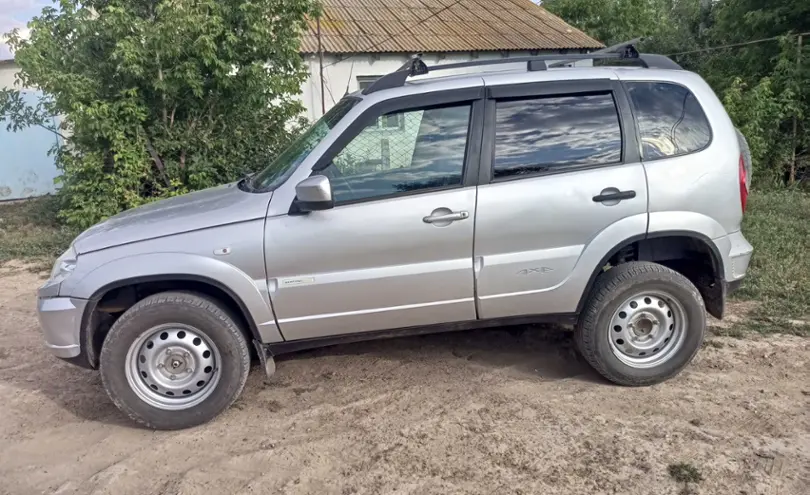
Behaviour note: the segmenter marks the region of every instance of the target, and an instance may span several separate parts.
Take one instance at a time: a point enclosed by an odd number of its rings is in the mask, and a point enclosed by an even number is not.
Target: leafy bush
[[[788,143],[779,139],[780,126],[787,114],[788,103],[779,95],[774,93],[771,77],[765,77],[754,87],[749,89],[742,79],[736,77],[725,93],[723,102],[731,118],[746,137],[749,145],[754,166],[754,181],[759,185],[776,183],[782,180],[781,174],[774,169],[773,163],[783,163],[789,155]]]
[[[47,127],[50,115],[63,115],[61,128],[50,130],[70,136],[66,146],[54,151],[62,176],[60,217],[72,227],[86,227],[112,214],[150,201],[235,180],[244,174],[261,169],[295,132],[287,125],[303,110],[297,96],[306,74],[299,52],[299,39],[307,16],[317,15],[316,0],[59,0],[59,10],[47,6],[30,24],[30,39],[23,39],[15,30],[8,39],[21,69],[19,79],[25,86],[41,88],[46,95],[35,108],[25,106],[18,91],[0,90],[0,116],[12,130],[33,124]]]

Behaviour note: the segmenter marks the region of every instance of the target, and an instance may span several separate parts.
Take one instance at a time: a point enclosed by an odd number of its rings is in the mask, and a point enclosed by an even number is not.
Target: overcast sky
[[[51,0],[0,0],[0,36],[10,31],[15,28],[19,28],[25,30],[26,23],[33,17],[41,12],[42,8],[52,3]],[[0,42],[0,60],[12,58],[12,54],[10,53],[4,38]]]

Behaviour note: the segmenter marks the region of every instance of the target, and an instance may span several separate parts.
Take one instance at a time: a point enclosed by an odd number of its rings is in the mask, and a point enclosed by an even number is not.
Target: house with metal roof
[[[365,88],[380,76],[396,70],[414,54],[420,54],[429,65],[471,61],[477,59],[516,57],[532,55],[586,53],[601,48],[603,44],[570,25],[530,0],[322,0],[322,17],[308,21],[308,30],[302,38],[301,51],[309,70],[310,77],[302,86],[301,97],[310,120],[317,119],[346,93]]]

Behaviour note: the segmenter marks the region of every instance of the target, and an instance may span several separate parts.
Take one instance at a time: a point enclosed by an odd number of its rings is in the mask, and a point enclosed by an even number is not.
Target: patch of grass
[[[766,191],[756,191],[751,194],[743,225],[743,233],[755,249],[754,254],[742,287],[733,297],[739,299],[757,300],[761,303],[738,324],[739,330],[766,333],[792,333],[800,335],[810,335],[810,326],[796,323],[810,319],[810,257],[807,252],[810,242],[810,194],[795,190]]]
[[[77,233],[58,224],[56,219],[57,205],[57,198],[47,196],[29,200],[4,203],[0,203],[0,265],[11,260],[21,260],[32,263],[36,269],[48,269],[55,258],[63,252]]]
[[[779,333],[806,337],[810,337],[810,322],[793,320],[771,315],[766,312],[759,312],[753,312],[748,319],[735,323],[733,327],[729,329],[729,336],[736,337],[742,337],[752,332],[763,334]]]
[[[740,338],[744,338],[749,331],[744,328],[742,323],[736,323],[729,327],[713,327],[711,330],[711,334],[715,336],[724,337]]]
[[[715,340],[705,340],[704,343],[705,346],[719,349],[725,347],[725,346],[722,342]]]
[[[703,480],[703,476],[697,468],[691,464],[682,462],[675,464],[670,464],[668,467],[668,473],[676,482],[691,483],[697,483]]]

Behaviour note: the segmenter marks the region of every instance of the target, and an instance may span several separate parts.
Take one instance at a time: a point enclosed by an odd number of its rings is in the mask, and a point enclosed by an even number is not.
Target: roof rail
[[[654,54],[641,54],[633,46],[644,38],[638,38],[611,46],[591,53],[566,55],[561,60],[561,55],[545,55],[488,60],[480,60],[431,66],[427,66],[419,54],[414,56],[397,70],[381,77],[362,92],[366,95],[379,91],[403,86],[409,77],[427,74],[436,71],[471,67],[521,63],[526,63],[528,72],[545,70],[549,68],[580,60],[626,60],[636,62],[644,68],[652,68],[676,70],[683,68],[666,56]],[[546,62],[553,62],[549,66]]]

